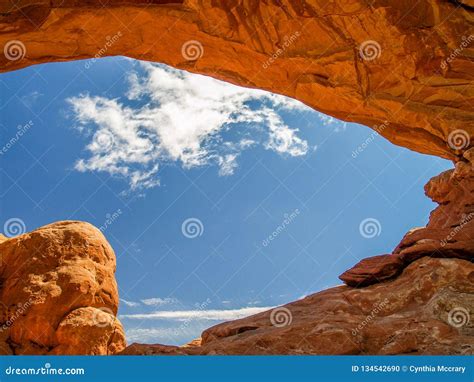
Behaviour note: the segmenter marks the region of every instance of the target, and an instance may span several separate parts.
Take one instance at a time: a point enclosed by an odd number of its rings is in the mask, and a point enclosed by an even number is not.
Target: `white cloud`
[[[178,162],[186,169],[211,164],[218,165],[220,175],[232,175],[237,167],[237,160],[241,152],[259,144],[281,155],[302,156],[308,152],[308,143],[298,136],[298,129],[291,128],[283,121],[281,111],[292,111],[311,110],[299,102],[282,96],[258,90],[239,87],[204,76],[192,74],[156,64],[141,63],[141,73],[134,72],[130,74],[127,101],[83,94],[69,99],[80,131],[93,137],[86,147],[89,156],[78,160],[75,167],[78,171],[99,171],[126,178],[132,189],[148,188],[159,185],[158,172],[162,162]]]
[[[136,307],[140,305],[139,303],[131,301],[127,301],[127,300],[121,298],[120,301],[125,305],[129,307]]]
[[[177,299],[173,298],[150,298],[148,299],[142,299],[141,302],[146,305],[149,306],[160,306],[165,305],[178,303],[179,302]]]
[[[209,320],[213,321],[228,320],[232,320],[241,318],[256,314],[274,308],[272,307],[248,307],[244,308],[223,310],[189,310],[167,311],[158,311],[150,313],[128,314],[118,316],[121,319],[150,320],[175,320],[179,321],[192,320]]]
[[[156,341],[157,338],[173,338],[176,334],[176,329],[172,328],[134,328],[126,330],[127,343],[138,342],[147,343],[150,341]]]

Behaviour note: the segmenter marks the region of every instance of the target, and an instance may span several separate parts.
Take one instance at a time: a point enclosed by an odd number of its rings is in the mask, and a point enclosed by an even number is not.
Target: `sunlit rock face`
[[[85,354],[98,355],[113,354],[125,348],[125,337],[121,324],[116,318],[118,303],[117,287],[114,275],[116,265],[114,252],[100,231],[87,223],[66,221],[52,224],[14,238],[2,238],[0,248],[0,354]]]
[[[473,85],[474,67],[472,59],[474,53],[473,18],[472,9],[466,2],[442,0],[403,1],[397,0],[348,0],[228,1],[117,0],[101,1],[2,0],[0,4],[0,45],[5,49],[0,58],[0,70],[7,71],[39,63],[118,55],[165,63],[175,67],[213,76],[236,84],[264,89],[294,97],[318,110],[343,120],[357,122],[370,126],[394,143],[417,151],[456,160],[474,139]]]

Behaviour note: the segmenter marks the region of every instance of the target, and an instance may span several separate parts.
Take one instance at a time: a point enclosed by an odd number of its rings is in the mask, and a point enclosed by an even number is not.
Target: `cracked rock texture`
[[[4,50],[11,41],[20,41],[24,48],[0,56],[0,70],[6,71],[40,63],[119,55],[165,63],[178,68],[209,75],[240,85],[264,89],[298,99],[315,109],[343,120],[361,123],[371,127],[395,144],[417,151],[455,160],[474,142],[474,61],[474,14],[471,1],[437,0],[287,0],[275,1],[223,0],[215,1],[181,0],[105,0],[99,1],[57,0],[0,0],[0,45]],[[453,139],[459,129],[463,131],[462,142]],[[449,146],[450,137],[458,143]]]
[[[249,317],[217,325],[203,332],[201,341],[184,347],[132,344],[124,350],[122,354],[271,354],[377,354],[381,355],[396,354],[474,354],[474,318],[472,313],[474,306],[474,263],[465,260],[423,257],[412,263],[395,279],[362,288],[339,286],[309,296],[281,307]]]
[[[69,221],[64,221],[42,227],[32,232],[10,239],[2,237],[0,243],[0,354],[113,354],[122,350],[126,345],[123,329],[116,317],[118,302],[117,286],[114,276],[116,264],[114,252],[100,231],[88,223]]]

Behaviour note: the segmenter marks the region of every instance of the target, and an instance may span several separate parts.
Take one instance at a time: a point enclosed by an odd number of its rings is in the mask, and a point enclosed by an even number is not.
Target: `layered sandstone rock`
[[[65,221],[46,226],[20,236],[2,241],[0,245],[0,354],[113,354],[125,348],[124,332],[120,323],[116,318],[118,303],[117,285],[114,276],[116,264],[114,252],[100,231],[88,223],[69,221]]]
[[[431,214],[427,227],[413,229],[407,233],[395,250],[393,254],[377,256],[365,259],[339,277],[347,284],[353,286],[363,286],[379,282],[398,275],[407,265],[421,257],[426,256],[445,258],[461,258],[474,262],[474,149],[469,149],[464,154],[462,160],[457,163],[454,169],[446,171],[430,180],[425,187],[425,194],[440,205]]]
[[[183,347],[166,347],[162,345],[144,345],[134,344],[125,349],[123,354],[383,354],[474,354],[474,263],[460,259],[441,259],[425,257],[412,263],[395,279],[363,288],[354,288],[343,286],[332,288],[278,308],[249,317],[217,325],[203,332],[201,346]]]
[[[178,68],[209,75],[240,85],[264,89],[293,97],[320,111],[344,120],[358,122],[374,128],[393,143],[421,152],[456,160],[464,150],[472,146],[474,135],[474,62],[474,14],[467,2],[448,0],[420,0],[415,2],[403,0],[297,0],[267,1],[230,0],[212,1],[180,0],[106,0],[100,1],[0,0],[0,47],[5,51],[0,57],[0,70],[6,71],[40,63],[119,55],[165,63]]]

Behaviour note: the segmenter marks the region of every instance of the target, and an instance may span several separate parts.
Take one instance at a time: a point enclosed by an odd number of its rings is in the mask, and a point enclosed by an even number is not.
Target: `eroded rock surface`
[[[474,354],[474,263],[460,259],[443,259],[424,257],[407,266],[397,278],[363,288],[354,288],[343,286],[332,288],[278,308],[246,318],[220,324],[203,332],[201,345],[189,347],[166,347],[162,345],[144,345],[134,344],[126,348],[123,354],[383,354]]]
[[[45,226],[34,231],[11,239],[0,238],[0,354],[113,354],[122,350],[126,345],[123,329],[116,317],[118,302],[117,286],[114,276],[116,264],[114,252],[100,231],[88,223],[69,221],[65,221]]]
[[[209,75],[240,85],[264,89],[296,98],[315,109],[343,120],[361,123],[376,129],[379,133],[394,143],[417,151],[456,160],[474,141],[474,61],[474,11],[465,2],[444,0],[403,1],[399,0],[291,0],[273,1],[119,0],[96,1],[0,0],[0,46],[4,52],[0,57],[0,70],[6,71],[40,63],[119,55],[165,63],[178,68]]]

